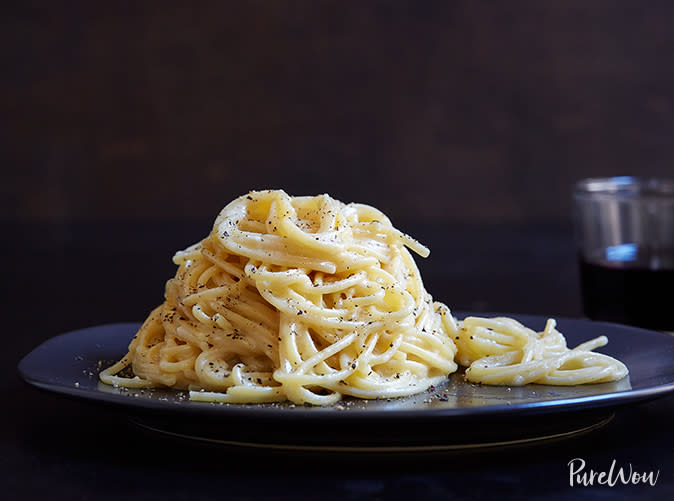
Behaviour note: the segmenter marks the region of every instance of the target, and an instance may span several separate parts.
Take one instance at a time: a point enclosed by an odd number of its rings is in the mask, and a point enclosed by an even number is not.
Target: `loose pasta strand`
[[[573,349],[567,347],[565,338],[556,328],[556,322],[552,319],[548,320],[543,331],[535,332],[512,319],[504,318],[488,318],[468,317],[460,324],[457,342],[461,363],[467,366],[466,377],[469,381],[495,385],[512,385],[517,386],[532,383],[555,385],[573,385],[604,382],[618,380],[627,375],[628,369],[623,363],[611,357],[590,351],[607,343],[606,337],[602,336],[586,342]]]

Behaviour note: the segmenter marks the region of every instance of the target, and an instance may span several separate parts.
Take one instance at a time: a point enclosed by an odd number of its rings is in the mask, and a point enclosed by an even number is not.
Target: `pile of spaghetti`
[[[383,213],[367,205],[342,203],[328,196],[292,197],[281,191],[251,192],[227,205],[218,216],[209,237],[174,256],[179,271],[166,285],[165,302],[151,313],[130,344],[127,356],[100,374],[102,382],[125,387],[170,387],[189,390],[192,400],[245,403],[286,400],[317,405],[333,404],[345,395],[370,399],[411,395],[440,383],[458,368],[456,362],[468,366],[467,379],[490,384],[575,384],[616,380],[628,374],[624,365],[610,357],[589,351],[607,342],[600,337],[571,351],[551,320],[543,332],[537,333],[510,319],[468,319],[458,323],[444,304],[434,301],[425,289],[409,249],[424,257],[429,254],[428,249],[395,228]]]

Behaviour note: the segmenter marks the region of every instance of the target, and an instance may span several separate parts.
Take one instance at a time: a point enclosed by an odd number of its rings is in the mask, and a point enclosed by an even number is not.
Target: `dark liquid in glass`
[[[674,249],[659,250],[656,252],[633,246],[632,251],[614,259],[608,259],[611,253],[603,251],[601,256],[591,259],[581,257],[580,266],[584,313],[588,318],[628,324],[651,329],[674,331]]]

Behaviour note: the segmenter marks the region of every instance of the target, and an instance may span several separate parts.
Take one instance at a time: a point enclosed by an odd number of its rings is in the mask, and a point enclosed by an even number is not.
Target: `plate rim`
[[[364,453],[391,454],[428,453],[461,451],[484,450],[497,448],[538,444],[580,436],[602,428],[614,420],[615,414],[611,413],[598,415],[589,422],[563,431],[548,431],[542,434],[535,434],[529,437],[497,440],[492,439],[483,441],[477,440],[468,443],[424,442],[412,442],[408,444],[384,445],[380,443],[367,445],[335,444],[301,444],[258,441],[230,440],[208,436],[208,434],[187,434],[172,430],[163,426],[130,418],[133,424],[149,431],[170,437],[230,447],[287,452],[339,453],[360,454]]]

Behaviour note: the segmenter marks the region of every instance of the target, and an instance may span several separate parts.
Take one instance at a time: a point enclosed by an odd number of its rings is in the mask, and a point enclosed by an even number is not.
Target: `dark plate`
[[[98,382],[98,372],[124,355],[128,344],[140,324],[113,324],[74,331],[50,339],[36,348],[19,363],[19,373],[28,383],[42,389],[113,406],[142,426],[174,435],[237,445],[291,449],[346,450],[447,450],[521,443],[565,437],[593,429],[606,422],[618,406],[664,395],[674,390],[674,336],[620,325],[573,319],[558,319],[558,328],[566,337],[570,347],[600,335],[608,336],[610,344],[599,350],[624,361],[631,374],[619,382],[567,387],[532,385],[521,387],[483,386],[465,382],[461,372],[455,374],[443,385],[417,395],[398,399],[370,401],[348,399],[330,407],[312,407],[282,403],[244,405],[191,402],[185,392],[169,390],[139,390],[116,388]],[[527,326],[539,330],[544,327],[546,317],[512,315]],[[467,314],[458,312],[459,319]]]

